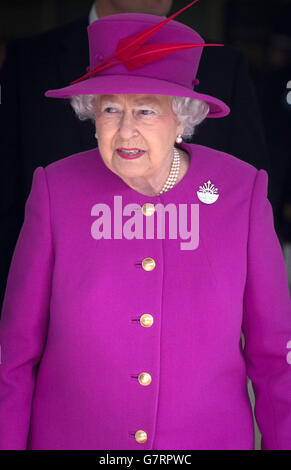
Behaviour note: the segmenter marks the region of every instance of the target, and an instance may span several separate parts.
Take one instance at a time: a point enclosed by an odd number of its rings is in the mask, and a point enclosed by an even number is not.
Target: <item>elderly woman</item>
[[[89,26],[90,66],[88,73],[63,89],[48,91],[47,96],[71,99],[79,118],[91,118],[95,121],[98,148],[63,158],[45,167],[36,168],[25,210],[25,218],[10,267],[0,326],[1,359],[0,376],[0,449],[254,449],[252,412],[247,389],[247,376],[252,380],[256,397],[255,413],[262,436],[262,449],[291,449],[291,308],[283,256],[274,230],[271,206],[267,198],[267,173],[220,151],[202,146],[182,142],[204,118],[224,117],[230,109],[218,99],[195,92],[196,74],[204,41],[196,32],[171,18],[165,20],[148,14],[120,14],[100,19]]]

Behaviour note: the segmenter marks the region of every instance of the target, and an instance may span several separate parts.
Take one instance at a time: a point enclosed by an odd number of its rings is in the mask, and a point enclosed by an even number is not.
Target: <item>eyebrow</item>
[[[160,106],[160,104],[157,100],[150,98],[143,98],[141,99],[135,100],[133,104],[141,106],[142,105],[146,105],[150,104]],[[103,98],[100,100],[102,104],[107,103],[116,104],[120,104],[120,102],[114,98],[113,98],[107,97],[109,98]]]

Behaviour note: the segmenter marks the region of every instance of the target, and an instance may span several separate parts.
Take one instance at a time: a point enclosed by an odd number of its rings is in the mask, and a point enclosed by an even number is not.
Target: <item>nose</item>
[[[132,111],[128,110],[129,111],[124,111],[121,116],[119,124],[119,133],[121,138],[125,140],[128,140],[138,134],[138,132],[136,128],[136,121]]]

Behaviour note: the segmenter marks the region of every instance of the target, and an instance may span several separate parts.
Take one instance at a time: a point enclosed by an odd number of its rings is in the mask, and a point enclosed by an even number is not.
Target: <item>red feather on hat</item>
[[[126,38],[120,39],[117,45],[115,53],[109,57],[105,59],[97,66],[89,72],[70,84],[75,84],[97,74],[99,72],[115,65],[122,63],[127,69],[131,71],[145,64],[152,62],[172,53],[179,50],[183,50],[195,47],[216,46],[223,46],[223,44],[212,44],[174,43],[156,44],[144,45],[144,43],[171,20],[183,11],[198,1],[199,0],[195,0],[160,23],[141,32]],[[117,58],[118,60],[108,63],[112,58]]]

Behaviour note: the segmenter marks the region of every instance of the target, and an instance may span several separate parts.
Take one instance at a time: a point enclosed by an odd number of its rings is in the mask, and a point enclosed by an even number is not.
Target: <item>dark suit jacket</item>
[[[24,208],[31,186],[33,172],[37,166],[45,166],[54,161],[74,153],[89,149],[96,146],[94,125],[89,121],[79,121],[75,115],[68,100],[46,98],[43,93],[48,89],[64,87],[84,73],[89,63],[87,32],[88,19],[84,18],[72,23],[35,36],[9,42],[5,63],[1,71],[2,103],[0,107],[1,150],[0,167],[0,221],[1,225],[0,256],[0,302],[2,303],[10,262],[24,217]],[[231,107],[231,115],[217,119],[206,119],[196,129],[192,142],[208,146],[234,155],[252,164],[258,168],[269,170],[267,153],[259,111],[253,86],[251,82],[246,58],[242,53],[229,46],[218,48],[212,47],[204,48],[197,76],[201,83],[195,90],[215,96],[226,102]],[[269,184],[269,198],[272,203],[272,197]]]

